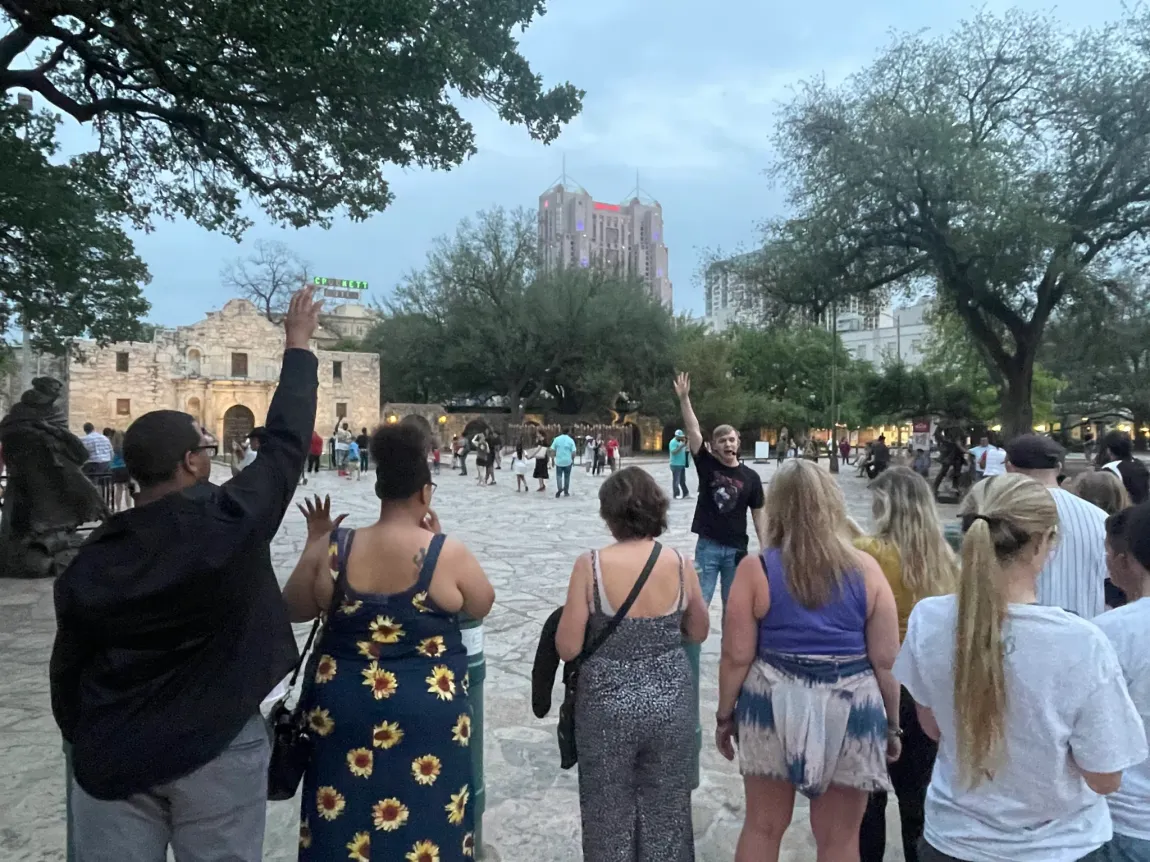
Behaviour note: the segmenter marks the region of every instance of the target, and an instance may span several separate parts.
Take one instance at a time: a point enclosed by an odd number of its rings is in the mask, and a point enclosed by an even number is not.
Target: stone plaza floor
[[[552,493],[516,493],[509,469],[497,472],[498,485],[478,488],[472,475],[464,479],[444,467],[434,501],[445,532],[467,543],[482,563],[498,595],[485,625],[486,680],[485,757],[487,802],[482,834],[488,858],[512,862],[571,862],[581,859],[577,773],[560,770],[554,723],[562,689],[557,685],[551,716],[535,720],[530,707],[531,667],[542,622],[564,600],[570,568],[579,552],[611,542],[597,514],[597,492],[602,480],[575,467],[570,498],[556,500]],[[64,783],[60,739],[48,705],[48,665],[54,632],[51,582],[0,581],[0,860],[7,862],[56,862],[64,859]],[[704,862],[731,861],[742,818],[743,794],[737,768],[717,754],[712,740],[721,622],[718,595],[711,607],[712,633],[702,649],[700,710],[704,726],[700,786],[694,795],[694,821],[698,858]],[[325,472],[297,491],[297,501],[313,492],[332,494],[334,512],[348,512],[347,527],[370,523],[379,512],[369,475],[356,483]],[[286,862],[296,855],[298,803],[270,803],[264,860]],[[271,549],[281,583],[287,578],[298,557],[306,532],[303,518],[293,507],[288,513]],[[794,819],[783,843],[782,860],[815,860],[805,800],[798,797]],[[689,531],[694,501],[673,503],[665,545],[690,554],[695,540]],[[851,514],[865,527],[870,521],[869,492],[851,467],[839,474]],[[903,860],[895,815],[888,818],[888,860]],[[665,461],[638,461],[669,489],[671,473]],[[773,473],[773,465],[755,465],[766,480]],[[301,644],[308,626],[296,629]],[[947,506],[943,517],[953,517],[955,507]],[[228,474],[221,469],[215,479],[222,482]]]

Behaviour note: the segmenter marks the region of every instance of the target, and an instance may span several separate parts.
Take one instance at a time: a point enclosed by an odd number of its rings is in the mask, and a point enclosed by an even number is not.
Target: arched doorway
[[[202,409],[200,399],[197,397],[192,397],[187,400],[186,408],[186,412],[194,418],[198,422],[202,422]]]
[[[233,455],[235,444],[243,441],[255,426],[255,419],[251,410],[242,405],[234,405],[225,412],[223,419],[223,438],[221,442],[221,454],[230,459]]]
[[[201,354],[199,350],[194,348],[188,350],[186,354],[186,364],[188,376],[197,377],[201,374]]]
[[[622,426],[630,431],[630,454],[637,455],[643,453],[643,442],[639,427],[635,423],[627,422]]]

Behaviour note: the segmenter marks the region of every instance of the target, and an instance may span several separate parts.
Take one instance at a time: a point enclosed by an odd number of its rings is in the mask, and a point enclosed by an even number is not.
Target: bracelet
[[[899,739],[901,740],[904,736],[904,731],[898,725],[888,725],[887,730],[887,736]]]

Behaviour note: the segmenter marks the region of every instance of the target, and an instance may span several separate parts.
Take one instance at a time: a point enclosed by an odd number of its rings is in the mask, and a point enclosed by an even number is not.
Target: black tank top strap
[[[685,607],[686,602],[685,591],[685,562],[681,553],[677,550],[674,551],[678,560],[678,571],[679,593],[676,607],[681,612]]]
[[[431,541],[424,559],[419,575],[416,587],[417,590],[427,590],[435,571],[442,548],[447,537],[443,534],[436,534]]]

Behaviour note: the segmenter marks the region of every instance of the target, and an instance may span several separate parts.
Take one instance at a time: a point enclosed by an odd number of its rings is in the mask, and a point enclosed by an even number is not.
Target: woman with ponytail
[[[1114,649],[1098,627],[1068,612],[1036,603],[1036,579],[1057,535],[1057,508],[1049,492],[1035,480],[1016,474],[990,478],[974,486],[961,507],[963,537],[958,595],[922,599],[911,613],[905,641],[893,671],[913,698],[922,728],[940,744],[927,795],[924,832],[918,855],[923,862],[1069,862],[1097,859],[1097,850],[1112,837],[1110,818],[1104,796],[1118,789],[1122,771],[1144,760],[1148,751],[1142,722],[1130,698]]]

